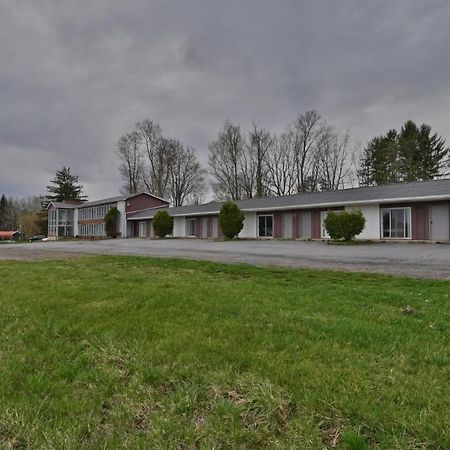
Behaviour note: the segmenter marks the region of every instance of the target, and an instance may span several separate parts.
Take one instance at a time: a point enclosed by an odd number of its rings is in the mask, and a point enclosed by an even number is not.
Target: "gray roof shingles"
[[[387,203],[400,202],[404,200],[411,201],[436,197],[450,199],[450,179],[403,183],[319,192],[300,194],[278,197],[270,197],[242,200],[236,202],[242,211],[258,211],[282,209],[298,209],[312,207],[352,204],[361,204],[374,202]],[[158,210],[166,210],[173,216],[217,214],[220,210],[222,202],[212,202],[204,204],[185,206],[181,207],[149,209],[129,214],[128,219],[137,219],[152,218]]]

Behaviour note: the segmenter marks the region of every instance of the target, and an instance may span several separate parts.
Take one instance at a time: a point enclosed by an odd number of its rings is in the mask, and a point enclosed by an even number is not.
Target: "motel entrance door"
[[[446,204],[439,204],[437,205],[431,205],[430,210],[430,238],[433,240],[449,240],[449,233],[450,229],[449,222],[449,206]]]

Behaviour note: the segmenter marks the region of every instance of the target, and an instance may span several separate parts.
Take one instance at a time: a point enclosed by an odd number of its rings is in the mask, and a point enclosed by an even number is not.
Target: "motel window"
[[[187,219],[186,222],[186,233],[187,237],[196,237],[196,219]]]
[[[381,214],[381,230],[383,238],[402,239],[407,239],[411,237],[411,208],[407,207],[405,208],[383,208]]]
[[[53,209],[49,210],[48,217],[48,235],[51,236],[56,236],[57,234],[57,210]]]
[[[106,214],[111,208],[115,206],[115,204],[107,204],[109,205],[104,205],[89,207],[81,208],[79,211],[79,220],[87,220],[104,219],[104,218]]]
[[[273,215],[260,215],[262,216],[258,216],[258,236],[261,237],[273,237]]]
[[[74,211],[70,210],[60,209],[57,214],[57,233],[58,237],[73,236],[73,231]]]
[[[144,221],[140,221],[139,224],[139,237],[146,237],[146,223]]]

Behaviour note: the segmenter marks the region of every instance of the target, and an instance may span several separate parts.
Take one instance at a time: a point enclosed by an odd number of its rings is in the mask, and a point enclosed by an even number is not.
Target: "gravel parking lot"
[[[169,239],[161,240],[139,239],[119,239],[115,240],[39,242],[28,244],[0,244],[0,259],[15,259],[28,260],[64,258],[89,254],[114,255],[129,255],[159,257],[172,257],[235,263],[245,263],[259,265],[276,265],[281,266],[384,273],[424,278],[433,278],[450,279],[450,245],[442,244],[397,242],[379,243],[368,243],[347,246],[329,245],[325,242],[285,241],[272,240],[264,241],[241,240],[228,242],[222,241],[187,239]]]

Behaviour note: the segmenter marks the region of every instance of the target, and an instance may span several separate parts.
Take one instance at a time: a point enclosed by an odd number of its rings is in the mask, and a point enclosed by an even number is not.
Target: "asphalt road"
[[[222,241],[187,239],[167,239],[161,240],[139,239],[119,239],[115,240],[38,242],[28,244],[0,244],[0,259],[44,259],[75,256],[85,254],[120,255],[130,255],[160,257],[172,257],[234,263],[245,263],[257,265],[270,265],[307,268],[319,268],[339,270],[384,273],[416,277],[450,279],[450,245],[400,242],[372,243],[345,246],[329,245],[325,242],[263,240]]]

